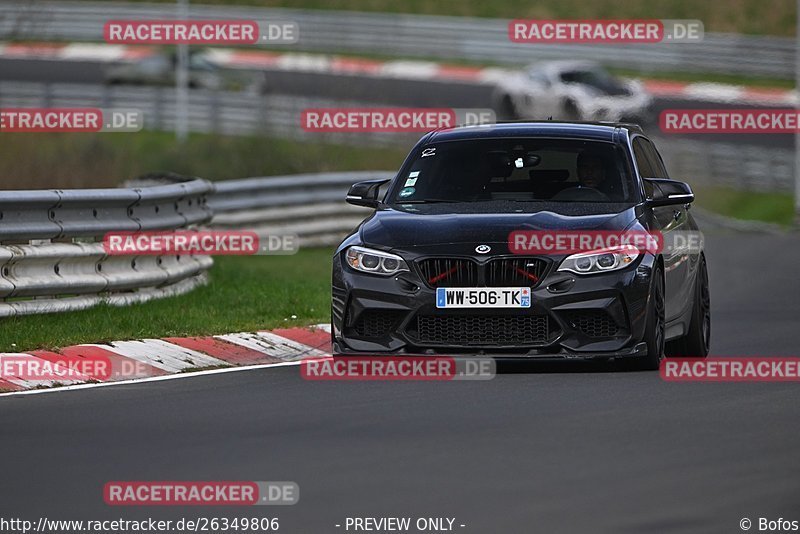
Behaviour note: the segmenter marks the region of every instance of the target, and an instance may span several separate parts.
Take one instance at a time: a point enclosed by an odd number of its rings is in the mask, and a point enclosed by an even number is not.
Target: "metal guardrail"
[[[123,305],[184,293],[207,282],[207,271],[213,264],[211,257],[190,255],[107,255],[99,239],[109,231],[169,230],[183,228],[246,229],[264,236],[294,234],[302,247],[336,244],[368,214],[367,210],[345,204],[344,197],[350,185],[361,180],[393,177],[391,170],[370,172],[328,173],[252,178],[213,183],[198,179],[182,182],[115,189],[0,191],[0,317],[79,310],[103,303]]]
[[[113,305],[122,305],[183,293],[206,282],[206,271],[213,263],[210,257],[186,255],[150,256],[107,255],[100,240],[105,233],[115,231],[164,230],[184,228],[211,220],[211,212],[206,204],[206,196],[213,191],[213,184],[205,180],[197,179],[180,183],[138,188],[69,190],[0,191],[0,317],[84,309],[103,302]]]
[[[369,214],[368,210],[346,204],[344,199],[350,185],[361,180],[391,178],[396,174],[392,171],[365,171],[266,177],[221,181],[216,183],[216,192],[209,200],[209,206],[215,214],[209,225],[219,229],[245,228],[256,232],[259,236],[278,235],[298,235],[300,247],[332,245],[338,244],[345,235],[352,230]]]
[[[365,135],[356,133],[329,133],[305,132],[300,124],[301,113],[305,108],[355,106],[363,105],[357,102],[273,94],[265,95],[247,91],[228,92],[193,89],[191,93],[188,108],[188,126],[190,131],[226,135],[272,135],[299,140],[364,143]],[[174,131],[176,119],[175,89],[167,87],[0,81],[0,107],[85,107],[135,109],[143,112],[145,129]],[[413,143],[420,136],[416,134],[376,133],[369,136],[368,143],[387,146],[403,142]]]
[[[507,20],[400,14],[287,9],[233,6],[191,5],[190,18],[215,19],[290,20],[299,24],[299,43],[292,45],[293,50],[382,54],[397,56],[471,60],[516,65],[544,59],[580,58],[597,60],[612,66],[650,71],[687,71],[772,76],[790,79],[794,71],[795,43],[791,38],[714,33],[706,32],[704,41],[695,43],[606,45],[599,44],[541,45],[511,43],[507,36]],[[139,18],[164,19],[177,18],[174,5],[118,2],[28,1],[15,0],[0,3],[0,39],[102,40],[103,23],[109,19]]]
[[[270,94],[264,95],[246,92],[215,92],[204,90],[192,90],[189,102],[189,130],[196,132],[241,135],[268,135],[304,141],[344,143],[365,146],[410,146],[421,136],[416,133],[330,133],[306,132],[301,127],[300,118],[303,108],[359,107],[359,102],[344,102],[336,100]],[[657,145],[664,156],[671,174],[693,184],[724,185],[739,189],[791,192],[794,186],[794,152],[790,149],[693,140],[664,136],[657,138]],[[169,88],[112,86],[74,84],[47,84],[32,82],[0,82],[0,107],[107,107],[134,108],[143,111],[145,128],[173,130],[175,122],[175,92]]]
[[[722,186],[740,190],[790,193],[794,191],[795,183],[794,173],[795,157],[793,150],[782,148],[769,148],[761,146],[690,140],[665,136],[651,136],[664,159],[670,175],[674,178],[694,185]]]

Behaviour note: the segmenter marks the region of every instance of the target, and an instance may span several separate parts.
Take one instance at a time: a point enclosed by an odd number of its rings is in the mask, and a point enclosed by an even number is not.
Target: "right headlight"
[[[630,245],[622,245],[615,247],[610,247],[605,249],[574,254],[564,259],[558,269],[558,271],[568,271],[577,274],[593,274],[618,270],[626,267],[633,263],[639,255],[640,251],[636,246]]]
[[[385,252],[358,246],[352,246],[346,250],[345,258],[349,266],[354,269],[363,272],[380,275],[388,276],[403,271],[410,270],[404,260],[399,256]]]

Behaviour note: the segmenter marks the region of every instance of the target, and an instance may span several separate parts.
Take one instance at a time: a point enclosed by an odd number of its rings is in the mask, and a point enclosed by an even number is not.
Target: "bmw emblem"
[[[479,254],[485,254],[491,251],[491,247],[488,245],[480,245],[475,248],[475,252]]]

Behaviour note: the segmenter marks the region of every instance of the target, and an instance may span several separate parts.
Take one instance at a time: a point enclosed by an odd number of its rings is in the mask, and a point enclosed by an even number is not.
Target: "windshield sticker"
[[[399,197],[404,198],[412,196],[415,192],[415,188],[413,187],[404,187],[399,193]]]
[[[418,179],[419,178],[408,178],[404,184],[406,187],[415,185]]]
[[[421,157],[434,156],[436,155],[436,149],[435,147],[433,148],[427,148],[423,150]]]
[[[413,171],[411,172],[410,172],[408,177],[410,178],[414,178],[418,177],[421,171]]]

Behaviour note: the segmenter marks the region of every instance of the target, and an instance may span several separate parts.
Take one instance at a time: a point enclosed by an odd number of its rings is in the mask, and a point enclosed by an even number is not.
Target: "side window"
[[[651,163],[651,169],[655,174],[650,177],[659,178],[669,178],[668,174],[661,158],[654,146],[649,140],[642,138],[642,140],[647,156]]]
[[[550,82],[547,76],[543,73],[539,71],[533,70],[528,72],[528,75],[530,80],[542,86],[548,87],[550,86]]]
[[[633,142],[633,152],[640,175],[644,178],[651,178],[656,176],[652,168],[649,158],[647,157],[647,153],[644,142],[642,137],[636,137]]]

